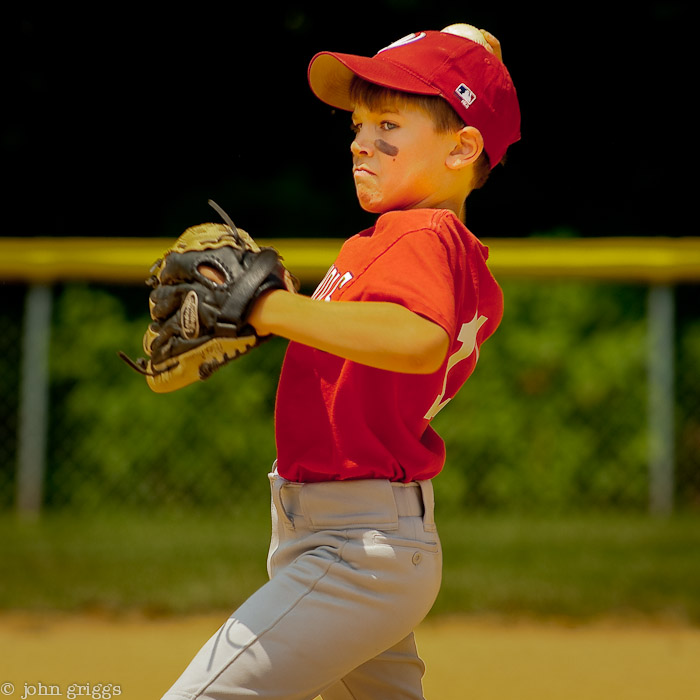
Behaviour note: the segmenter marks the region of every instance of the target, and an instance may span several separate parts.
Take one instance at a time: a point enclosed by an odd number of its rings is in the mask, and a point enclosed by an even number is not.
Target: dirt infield
[[[677,625],[608,622],[580,625],[488,621],[469,619],[430,619],[417,632],[418,644],[429,668],[425,680],[426,697],[432,700],[656,700],[665,699],[682,700],[700,698],[700,630]],[[32,697],[92,698],[134,700],[158,700],[200,646],[218,627],[223,617],[213,615],[181,619],[146,620],[141,618],[108,619],[100,616],[64,617],[11,614],[0,617],[0,699],[25,700]]]

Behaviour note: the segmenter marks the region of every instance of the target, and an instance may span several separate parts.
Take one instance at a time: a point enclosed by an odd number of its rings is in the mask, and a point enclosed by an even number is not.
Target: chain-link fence
[[[506,313],[500,330],[483,348],[476,372],[459,395],[436,417],[434,425],[447,443],[448,463],[435,483],[443,507],[498,510],[648,509],[654,498],[654,461],[664,460],[673,508],[696,509],[700,506],[700,315],[697,304],[699,286],[687,285],[666,289],[674,324],[665,326],[669,338],[653,339],[648,286],[582,282],[505,281]],[[170,395],[155,395],[117,356],[117,349],[136,355],[146,322],[144,288],[75,283],[46,287],[4,284],[2,289],[0,352],[0,507],[9,511],[29,495],[48,509],[93,510],[111,508],[226,508],[266,493],[265,475],[274,458],[273,412],[276,383],[286,343],[275,338],[206,381]],[[653,371],[664,343],[668,348],[667,369],[674,373],[664,390],[652,392]],[[31,332],[31,313],[36,317],[38,288],[51,333]],[[654,451],[665,404],[670,421],[665,445]],[[45,341],[48,370],[44,389],[39,371]],[[26,389],[31,376],[40,386]],[[661,413],[651,405],[661,402]]]

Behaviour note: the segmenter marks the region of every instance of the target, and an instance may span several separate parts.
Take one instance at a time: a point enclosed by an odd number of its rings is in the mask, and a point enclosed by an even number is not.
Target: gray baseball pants
[[[412,629],[427,615],[437,595],[441,581],[442,553],[435,525],[433,492],[431,481],[403,484],[372,480],[301,484],[287,481],[272,472],[272,535],[268,561],[269,582],[251,596],[203,647],[163,700],[247,698],[297,700],[311,700],[321,694],[324,700],[423,700],[422,681],[424,666],[416,650]]]

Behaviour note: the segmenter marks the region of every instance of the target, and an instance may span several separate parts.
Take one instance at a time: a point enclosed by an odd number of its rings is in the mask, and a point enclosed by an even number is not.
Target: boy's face
[[[459,137],[454,134],[437,133],[430,115],[420,108],[409,106],[382,106],[377,109],[358,104],[353,111],[352,120],[355,137],[351,145],[353,160],[353,175],[358,199],[363,209],[373,213],[420,208],[448,208],[458,213],[463,203],[463,193],[456,184],[453,170],[447,167],[447,159],[458,144]]]

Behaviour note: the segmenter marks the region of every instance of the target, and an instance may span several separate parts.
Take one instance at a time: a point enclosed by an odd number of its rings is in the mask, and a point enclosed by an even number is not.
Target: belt
[[[305,515],[304,503],[321,500],[329,511],[333,511],[335,501],[349,516],[353,509],[365,513],[385,511],[392,507],[391,500],[395,505],[398,517],[423,516],[425,511],[421,486],[417,483],[389,482],[385,480],[349,480],[347,481],[317,482],[309,483],[288,482],[283,485],[281,495],[285,510],[290,515]]]

